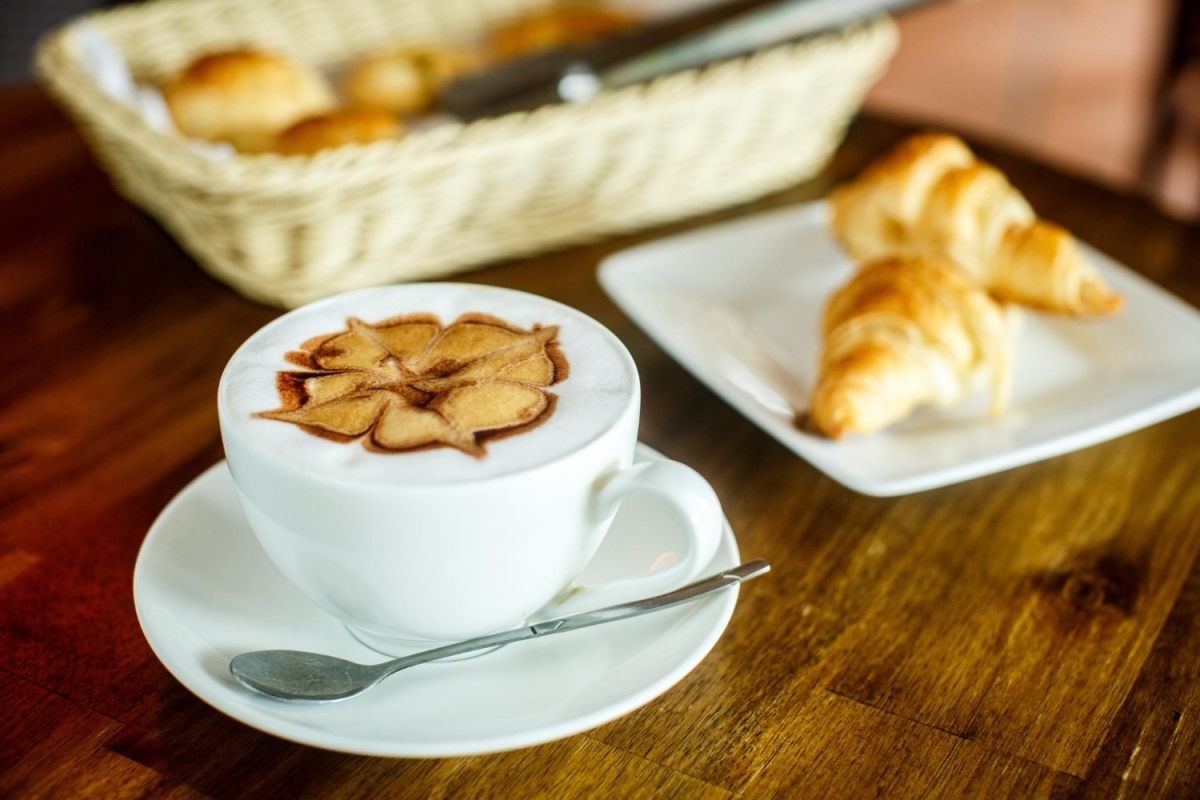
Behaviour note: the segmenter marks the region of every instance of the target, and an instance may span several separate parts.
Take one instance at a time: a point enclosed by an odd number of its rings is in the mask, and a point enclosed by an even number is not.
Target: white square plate
[[[792,422],[796,411],[804,409],[814,380],[819,349],[818,320],[826,298],[852,275],[852,264],[827,232],[828,206],[822,202],[760,215],[654,242],[613,255],[600,266],[599,281],[616,303],[665,350],[725,400],[783,444],[842,484],[867,495],[888,496],[917,492],[1016,467],[1117,437],[1200,406],[1200,312],[1090,247],[1083,248],[1113,288],[1126,296],[1127,306],[1121,316],[1085,321],[1024,311],[1016,348],[1013,398],[1006,416],[994,422],[986,418],[987,394],[983,389],[963,405],[949,410],[924,409],[882,433],[833,442],[799,431]]]

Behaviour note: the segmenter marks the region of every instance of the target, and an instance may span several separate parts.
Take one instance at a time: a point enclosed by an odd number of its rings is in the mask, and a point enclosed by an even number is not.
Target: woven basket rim
[[[542,138],[557,131],[564,136],[579,135],[572,115],[577,106],[557,104],[464,123],[456,120],[397,140],[339,147],[305,157],[272,154],[238,154],[226,161],[211,160],[185,146],[185,137],[152,128],[138,112],[104,92],[83,65],[73,42],[73,25],[81,19],[102,24],[110,15],[131,14],[144,5],[184,2],[188,0],[155,0],[118,8],[90,12],[43,35],[36,49],[35,65],[39,79],[70,105],[91,107],[92,111],[119,121],[116,134],[136,141],[145,154],[211,188],[285,181],[294,188],[298,184],[339,182],[349,179],[378,177],[378,165],[385,160],[394,169],[407,162],[427,166],[434,160],[458,158],[464,150],[510,149],[515,138],[535,131]],[[606,111],[600,118],[603,125],[620,125],[632,114],[647,114],[647,99],[656,101],[655,111],[662,113],[676,102],[694,102],[694,96],[678,90],[703,82],[709,90],[744,91],[756,77],[771,78],[770,64],[781,58],[812,57],[816,51],[836,46],[856,37],[895,36],[893,21],[884,15],[833,30],[819,33],[800,40],[765,48],[755,53],[659,77],[651,81],[607,92],[587,102],[592,108]]]

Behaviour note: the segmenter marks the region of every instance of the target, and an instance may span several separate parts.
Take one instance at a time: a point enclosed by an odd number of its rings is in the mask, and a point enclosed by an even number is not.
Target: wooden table
[[[569,739],[511,753],[444,760],[393,760],[328,753],[263,735],[211,709],[172,678],[153,656],[135,620],[130,579],[141,539],[165,502],[222,455],[214,399],[219,374],[237,344],[279,312],[251,303],[203,274],[151,220],[116,196],[68,123],[39,93],[24,91],[0,96],[0,323],[6,355],[0,385],[0,797],[685,797],[1200,796],[1200,412],[1083,451],[941,490],[888,500],[859,496],[828,479],[756,428],[667,357],[605,297],[593,277],[602,256],[665,231],[484,269],[468,279],[537,292],[578,307],[612,328],[635,354],[645,385],[641,439],[704,473],[721,496],[745,556],[770,559],[775,572],[746,588],[727,633],[697,669],[664,696],[625,718]],[[1148,205],[984,147],[1041,212],[1195,304],[1200,304],[1200,246],[1195,231],[1163,218]],[[676,230],[819,196],[908,131],[878,120],[860,120],[823,177],[754,206],[672,227]]]

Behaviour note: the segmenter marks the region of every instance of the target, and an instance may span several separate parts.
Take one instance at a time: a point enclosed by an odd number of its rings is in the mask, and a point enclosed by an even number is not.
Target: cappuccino
[[[664,460],[634,464],[640,397],[635,364],[619,340],[595,321],[566,306],[532,295],[496,288],[456,284],[420,284],[369,289],[336,297],[290,312],[252,336],[232,358],[219,385],[218,408],[226,457],[246,519],[267,555],[293,584],[370,646],[393,656],[510,627],[553,605],[600,545],[623,497],[633,491],[653,495],[677,514],[688,534],[688,547],[662,554],[674,566],[570,595],[603,606],[612,593],[654,594],[693,578],[717,550],[723,528],[719,502],[703,478],[681,464]]]
[[[339,296],[292,312],[255,334],[233,357],[222,380],[218,399],[223,419],[254,448],[326,477],[378,483],[443,483],[500,476],[553,462],[611,428],[637,398],[636,370],[627,353],[611,333],[577,311],[545,299],[503,289],[455,284],[427,284],[376,289]]]

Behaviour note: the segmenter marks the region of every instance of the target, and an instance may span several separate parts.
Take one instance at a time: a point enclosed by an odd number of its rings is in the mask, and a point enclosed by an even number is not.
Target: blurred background
[[[1062,169],[1126,191],[1148,194],[1167,212],[1186,221],[1200,219],[1200,0],[976,0],[931,4],[900,15],[901,45],[888,73],[868,97],[867,111],[924,124],[943,127],[1016,150]],[[31,83],[30,61],[35,41],[42,32],[73,16],[110,3],[99,0],[1,0],[0,5],[0,86],[11,88]]]

